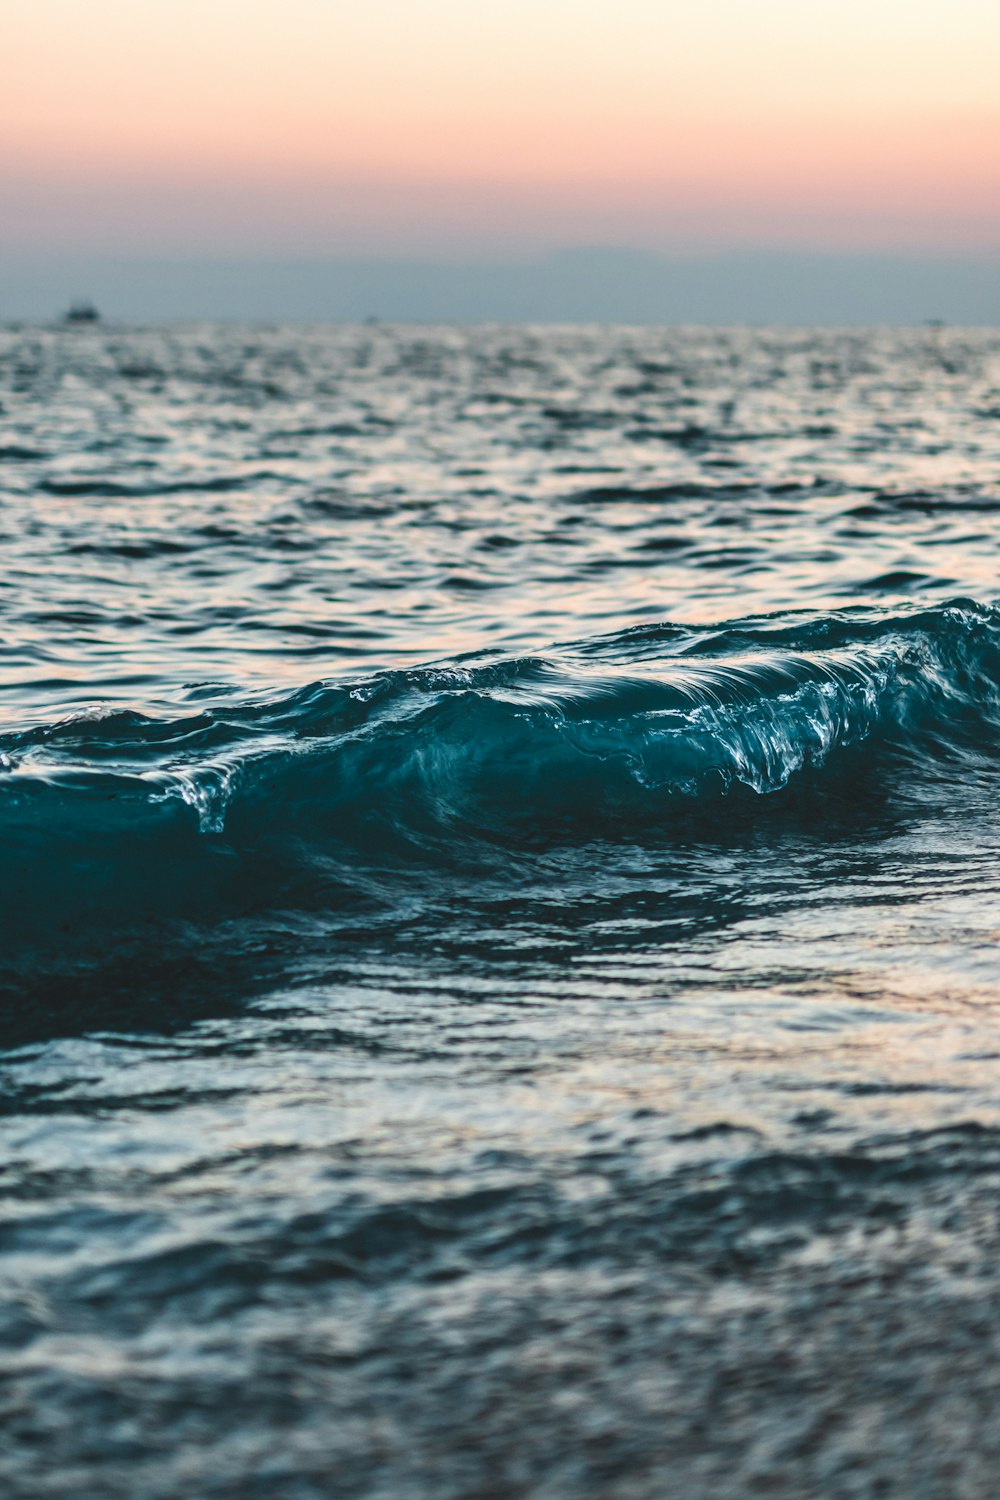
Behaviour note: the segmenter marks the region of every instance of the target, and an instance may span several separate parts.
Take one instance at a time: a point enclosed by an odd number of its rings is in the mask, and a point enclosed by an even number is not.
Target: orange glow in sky
[[[1000,246],[1000,5],[991,0],[634,0],[483,0],[200,0],[5,0],[0,18],[0,232],[8,243],[43,245],[66,240],[157,249],[356,249],[533,247],[558,243],[743,244],[937,248]]]

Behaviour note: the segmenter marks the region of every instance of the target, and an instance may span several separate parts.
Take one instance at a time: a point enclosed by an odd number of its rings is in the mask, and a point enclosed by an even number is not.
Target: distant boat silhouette
[[[74,324],[92,324],[100,321],[100,315],[95,305],[87,301],[74,301],[63,316],[63,322]]]

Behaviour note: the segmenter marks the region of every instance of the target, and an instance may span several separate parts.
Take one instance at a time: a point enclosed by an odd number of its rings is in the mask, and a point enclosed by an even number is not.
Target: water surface
[[[1000,335],[982,330],[198,329],[0,329],[0,682],[0,1192],[0,1487],[9,1497],[384,1497],[937,1496],[988,1495],[997,1464],[1000,866]]]

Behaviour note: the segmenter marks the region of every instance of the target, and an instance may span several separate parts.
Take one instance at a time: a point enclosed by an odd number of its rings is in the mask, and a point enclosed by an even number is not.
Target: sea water
[[[860,331],[203,327],[0,329],[0,1493],[12,1500],[612,1497],[978,1496],[992,1493],[1000,1457],[1000,396],[1000,333],[942,329]]]

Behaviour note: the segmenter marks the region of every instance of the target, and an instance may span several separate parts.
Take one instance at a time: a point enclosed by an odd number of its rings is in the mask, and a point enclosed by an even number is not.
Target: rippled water
[[[0,1493],[36,1497],[543,1497],[988,1496],[998,1468],[1000,1184],[1000,334],[949,330],[843,332],[198,328],[180,330],[0,329],[2,716],[0,720]]]

